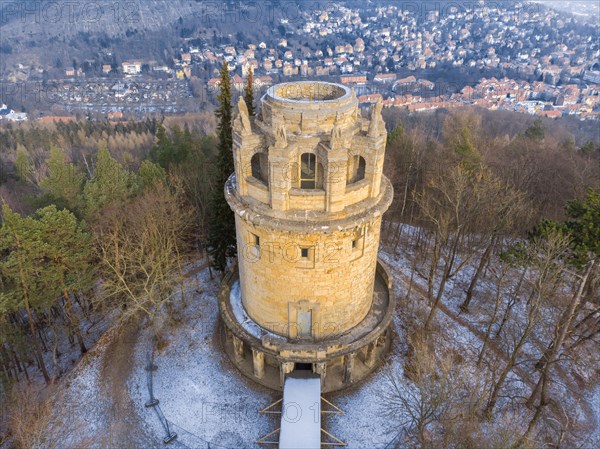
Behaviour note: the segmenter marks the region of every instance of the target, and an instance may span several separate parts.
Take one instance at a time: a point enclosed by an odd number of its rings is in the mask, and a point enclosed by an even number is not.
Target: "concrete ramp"
[[[321,381],[320,376],[311,373],[295,372],[286,376],[284,385],[279,444],[279,449],[321,449]]]

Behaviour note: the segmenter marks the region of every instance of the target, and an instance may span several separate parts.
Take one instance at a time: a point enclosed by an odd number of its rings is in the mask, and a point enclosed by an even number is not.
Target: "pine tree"
[[[159,165],[145,159],[141,164],[138,173],[138,179],[140,184],[143,189],[150,188],[158,184],[166,182],[166,173],[164,169]]]
[[[60,148],[55,146],[51,146],[48,162],[48,175],[40,182],[40,186],[46,194],[50,196],[53,202],[57,202],[59,206],[63,205],[74,211],[81,209],[81,198],[84,176],[74,164],[70,163],[65,163],[65,152]]]
[[[567,221],[563,223],[547,220],[543,220],[532,235],[545,238],[554,231],[559,231],[570,237],[572,248],[572,253],[567,261],[577,269],[581,269],[592,260],[596,261],[600,256],[600,192],[590,187],[584,200],[576,199],[568,202],[566,207]]]
[[[160,164],[163,168],[167,168],[170,161],[171,156],[173,152],[172,143],[166,131],[165,127],[161,124],[158,128],[156,134],[156,142],[150,151],[150,157],[153,162]]]
[[[73,309],[72,295],[79,293],[88,293],[93,287],[93,277],[92,258],[90,250],[91,236],[85,230],[72,213],[65,209],[59,210],[53,205],[39,210],[32,216],[39,222],[41,231],[40,236],[45,250],[44,257],[45,264],[43,280],[45,284],[44,290],[50,298],[60,299],[64,311],[69,323],[69,332],[75,335],[82,355],[87,351],[81,331],[79,316]]]
[[[244,99],[251,117],[255,115],[254,104],[254,78],[253,69],[254,68],[250,67],[247,79],[247,83],[245,87],[245,95]]]
[[[42,244],[40,224],[30,217],[22,217],[10,209],[7,204],[3,204],[2,209],[3,224],[0,228],[0,254],[4,255],[0,261],[0,272],[4,279],[3,284],[2,305],[0,309],[13,313],[21,310],[25,311],[31,344],[29,345],[46,382],[50,383],[50,377],[43,358],[41,345],[39,339],[34,311],[42,309],[48,309],[47,305],[49,296],[45,290],[45,284],[42,280],[45,274],[43,269],[44,257],[44,249]]]
[[[227,258],[235,255],[235,225],[234,216],[224,196],[223,186],[234,170],[232,147],[233,142],[232,133],[231,84],[227,62],[224,62],[221,69],[220,80],[220,91],[218,98],[220,105],[216,113],[219,119],[218,132],[218,139],[217,172],[215,177],[216,187],[211,200],[211,219],[209,225],[208,239],[209,253],[212,257],[211,265],[219,271],[224,271],[227,264]]]
[[[194,144],[192,134],[187,123],[186,123],[183,129],[177,124],[172,127],[170,137],[163,125],[158,128],[156,136],[156,142],[150,152],[150,157],[152,161],[157,163],[166,170],[170,170],[174,165],[185,163],[193,148]]]
[[[534,124],[527,129],[523,134],[526,137],[535,141],[540,142],[544,141],[545,135],[545,128],[541,119],[537,118],[534,123]]]
[[[475,167],[479,165],[481,161],[481,156],[474,143],[473,142],[473,136],[471,130],[467,127],[462,127],[457,133],[452,141],[453,149],[463,165],[467,167]]]
[[[106,147],[106,142],[100,142],[96,166],[93,177],[88,181],[84,187],[84,196],[86,204],[86,212],[88,217],[93,215],[101,209],[109,205],[123,201],[129,198],[135,185],[135,176],[129,172],[116,160],[111,156]]]
[[[17,144],[16,156],[15,165],[15,170],[18,181],[24,184],[28,183],[30,180],[32,175],[33,169],[31,162],[30,162],[28,150],[21,144]]]

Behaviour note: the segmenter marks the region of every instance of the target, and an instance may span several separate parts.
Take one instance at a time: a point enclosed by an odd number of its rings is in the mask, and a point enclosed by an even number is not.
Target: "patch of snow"
[[[596,426],[590,437],[593,443],[594,441],[598,446],[595,447],[600,447],[600,385],[597,385],[593,391],[591,395],[590,403],[596,418]]]
[[[176,322],[164,329],[167,346],[155,354],[154,395],[160,402],[160,407],[170,426],[178,435],[179,447],[197,448],[206,447],[236,448],[261,447],[253,443],[279,427],[279,416],[260,415],[258,411],[280,398],[282,394],[264,388],[242,376],[229,360],[221,345],[218,317],[217,294],[220,280],[209,278],[209,272],[205,268],[185,288],[185,307],[180,300],[175,306]],[[393,325],[399,337],[392,340],[392,349],[384,364],[363,382],[347,390],[325,396],[344,411],[343,415],[330,414],[322,416],[322,427],[347,444],[349,448],[384,448],[399,434],[401,425],[396,417],[389,415],[390,376],[397,377],[396,387],[409,390],[414,386],[404,375],[404,354],[407,341],[401,330],[412,312],[427,310],[426,302],[413,292],[417,289],[427,291],[427,284],[408,252],[400,250],[393,253],[382,251],[379,256],[390,267],[394,284],[394,294],[399,298],[403,316],[395,315]],[[100,385],[98,360],[90,353],[89,361],[75,369],[60,404],[67,404],[71,409],[70,414],[85,420],[78,430],[84,437],[103,430],[109,415]],[[165,437],[165,430],[154,409],[143,407],[149,397],[145,367],[151,345],[151,331],[147,330],[141,334],[132,359],[133,374],[126,385],[147,432],[160,438]],[[484,332],[493,294],[493,287],[485,277],[481,279],[477,298],[470,314],[461,314],[458,308],[473,269],[467,267],[461,275],[449,282],[442,302],[455,314],[479,330]],[[439,311],[435,318],[444,332],[438,350],[461,355],[467,360],[473,360],[481,349],[482,339],[455,319]],[[230,300],[234,316],[254,337],[261,338],[268,332],[250,319],[242,304],[239,281],[232,286]],[[600,385],[590,390],[589,404],[594,408],[596,429],[590,429],[590,441],[600,441]],[[506,388],[521,395],[527,395],[528,385],[513,370],[507,378]],[[407,296],[410,273],[415,269],[411,294]],[[491,429],[510,416],[506,414],[489,424]],[[583,409],[574,406],[573,417],[580,418]],[[525,348],[527,353],[537,353],[540,349],[529,345]],[[467,377],[477,382],[476,370]],[[521,312],[518,304],[513,311],[518,316]],[[511,285],[507,284],[505,294],[509,294]],[[415,231],[407,226],[407,232]]]
[[[344,411],[343,415],[332,414],[325,417],[324,422],[324,428],[331,434],[345,442],[350,449],[378,448],[385,448],[401,431],[397,422],[390,418],[388,403],[390,391],[390,376],[396,376],[403,379],[403,358],[399,357],[400,347],[403,342],[402,333],[399,325],[400,319],[395,315],[393,325],[398,336],[392,340],[392,347],[390,353],[385,362],[373,375],[353,388],[330,394],[325,397]],[[404,387],[410,388],[411,382],[407,378],[399,384]]]
[[[263,329],[248,316],[242,303],[242,299],[240,285],[239,281],[235,281],[232,286],[230,293],[230,302],[234,316],[237,320],[250,334],[259,339],[260,339],[263,334]]]
[[[264,388],[243,377],[230,362],[220,345],[217,299],[218,281],[209,279],[206,270],[198,274],[198,284],[203,290],[201,294],[186,294],[187,308],[181,311],[184,325],[168,330],[168,346],[155,356],[154,393],[170,426],[178,435],[177,441],[190,448],[203,447],[210,441],[211,447],[238,448],[261,447],[253,443],[280,426],[279,419],[259,414],[258,411],[280,398],[282,394]],[[389,371],[402,369],[402,361],[390,359],[390,363],[383,366],[373,375],[355,388],[326,396],[345,411],[345,415],[326,415],[323,419],[325,429],[348,444],[349,448],[383,448],[397,435],[398,429],[383,413]],[[129,385],[131,394],[138,406],[138,410],[150,431],[161,438],[165,435],[165,430],[154,412],[142,406],[148,399],[144,366],[150,344],[150,334],[140,339],[136,356],[136,372]],[[243,323],[247,317],[239,298],[239,283],[232,287],[232,306],[237,319]]]
[[[279,449],[321,449],[321,384],[320,377],[315,376],[308,378],[287,377],[284,384],[283,401],[279,445]]]
[[[168,329],[168,346],[155,354],[155,363],[158,367],[153,376],[154,395],[160,402],[160,407],[170,426],[178,435],[177,440],[188,447],[205,447],[208,441],[215,447],[233,448],[240,447],[254,447],[253,443],[277,428],[276,421],[257,412],[274,401],[274,393],[245,379],[229,361],[220,344],[220,333],[218,329],[218,310],[217,301],[218,279],[208,279],[208,269],[198,273],[197,283],[202,290],[199,295],[192,287],[186,291],[187,307],[180,310],[183,325]],[[142,363],[130,385],[130,392],[138,406],[139,411],[152,433],[161,437],[166,436],[163,426],[152,409],[146,409],[142,406],[149,398],[143,363],[151,346],[150,334],[147,332],[139,346],[137,357]]]
[[[102,357],[106,342],[111,336],[105,335],[100,341],[69,374],[63,381],[63,388],[56,393],[53,399],[53,409],[54,413],[45,436],[48,444],[59,441],[58,445],[63,448],[80,447],[99,448],[103,447],[102,434],[107,425],[107,420],[110,412],[107,400],[102,396],[100,376]]]
[[[262,327],[251,319],[248,315],[243,305],[239,279],[232,284],[230,292],[230,302],[234,316],[244,329],[253,336],[259,339],[267,336],[271,339],[282,339],[284,338]]]

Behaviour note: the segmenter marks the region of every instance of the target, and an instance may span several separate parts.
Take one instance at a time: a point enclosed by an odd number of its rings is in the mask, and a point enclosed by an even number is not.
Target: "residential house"
[[[351,76],[341,76],[340,79],[340,83],[345,84],[352,84],[363,85],[367,83],[367,76],[365,75],[355,75]]]
[[[142,62],[138,61],[127,61],[122,63],[122,69],[123,73],[130,75],[133,75],[141,73]]]
[[[358,98],[359,103],[376,103],[379,101],[383,101],[383,97],[381,94],[375,93],[376,94],[372,94],[360,95]]]
[[[232,87],[236,90],[240,92],[244,90],[245,84],[245,82],[242,77],[237,74],[236,74],[231,78]]]
[[[397,77],[395,73],[392,73],[388,74],[378,74],[374,77],[373,81],[377,83],[391,84],[391,83],[395,82]]]

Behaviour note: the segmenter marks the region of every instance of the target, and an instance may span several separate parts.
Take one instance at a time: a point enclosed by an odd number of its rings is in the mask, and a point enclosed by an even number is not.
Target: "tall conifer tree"
[[[53,145],[50,148],[50,155],[47,162],[48,166],[48,176],[40,181],[40,186],[45,193],[50,196],[52,202],[61,206],[67,206],[70,210],[79,212],[83,208],[82,199],[82,192],[85,176],[80,171],[76,165],[72,163],[65,163],[65,153],[63,149]]]
[[[251,65],[248,73],[247,82],[245,89],[245,95],[244,99],[251,117],[255,115],[254,104],[254,80],[253,69]]]
[[[211,202],[211,216],[208,235],[209,253],[212,257],[211,265],[219,271],[224,271],[227,264],[227,258],[235,255],[235,245],[236,241],[234,216],[224,196],[224,185],[234,170],[232,147],[233,140],[232,135],[231,84],[227,62],[224,62],[221,69],[220,78],[220,92],[218,96],[219,104],[216,114],[219,119],[218,132],[218,139],[217,172],[215,178],[216,185]]]

